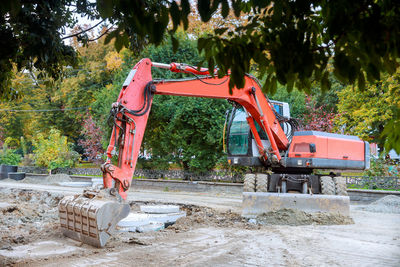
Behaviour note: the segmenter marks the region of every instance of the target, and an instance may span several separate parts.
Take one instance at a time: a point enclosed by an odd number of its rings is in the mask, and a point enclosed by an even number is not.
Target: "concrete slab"
[[[316,194],[312,195],[308,194],[273,193],[255,192],[243,192],[242,213],[242,217],[253,218],[267,212],[280,210],[281,209],[293,209],[311,213],[320,212],[324,212],[340,214],[344,216],[349,216],[350,200],[348,196],[343,196],[321,195]]]
[[[153,214],[137,213],[131,212],[127,217],[122,220],[117,224],[119,231],[125,232],[128,231],[134,232],[143,229],[151,228],[150,224],[155,224],[160,223],[164,225],[169,225],[175,223],[177,219],[186,216],[186,212],[182,212],[163,214]],[[143,226],[145,228],[139,228]]]
[[[117,225],[120,227],[125,228],[129,228],[129,227],[137,229],[135,227],[147,225],[151,222],[150,217],[150,215],[141,213],[130,213],[127,217],[120,221]]]
[[[150,224],[142,226],[137,227],[136,231],[142,233],[148,232],[157,231],[161,230],[165,228],[165,224],[161,222],[151,222]]]
[[[140,208],[141,211],[146,213],[155,214],[177,213],[180,211],[180,207],[177,205],[141,205]]]

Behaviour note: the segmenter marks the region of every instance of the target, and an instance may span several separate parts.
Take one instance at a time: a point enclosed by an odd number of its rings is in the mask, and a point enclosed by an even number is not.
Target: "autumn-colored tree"
[[[101,156],[104,152],[102,145],[103,132],[96,124],[91,114],[87,112],[84,120],[82,124],[82,130],[81,134],[83,135],[83,139],[79,139],[79,143],[84,149],[84,155],[88,157],[88,159],[95,162],[99,161]]]
[[[317,107],[315,102],[309,94],[306,98],[305,112],[303,116],[303,130],[311,130],[329,132],[333,132],[334,123],[334,119],[336,115],[332,110],[327,110],[325,105],[320,105]]]
[[[394,117],[396,110],[400,110],[400,69],[393,75],[384,75],[379,82],[367,85],[365,91],[355,90],[352,86],[348,86],[338,93],[339,98],[338,111],[342,114],[334,120],[338,126],[344,128],[346,133],[356,135],[364,140],[377,143],[381,149],[387,141],[386,138],[382,138],[382,134],[385,124]],[[393,126],[388,132],[396,131]],[[400,146],[398,141],[395,145]]]

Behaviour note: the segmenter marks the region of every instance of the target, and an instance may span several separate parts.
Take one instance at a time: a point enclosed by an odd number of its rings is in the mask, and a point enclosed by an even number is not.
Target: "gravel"
[[[375,212],[380,213],[393,213],[400,214],[400,197],[392,195],[390,195],[382,198],[366,206],[362,207],[359,208],[359,209],[367,211]]]

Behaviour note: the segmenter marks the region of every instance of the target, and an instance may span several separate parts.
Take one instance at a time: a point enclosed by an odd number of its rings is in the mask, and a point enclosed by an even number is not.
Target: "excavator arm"
[[[129,188],[142,142],[154,94],[225,99],[239,104],[244,107],[247,113],[247,120],[258,147],[260,154],[264,160],[276,165],[280,165],[281,153],[288,149],[289,142],[274,113],[272,108],[257,82],[252,76],[245,76],[245,85],[243,89],[233,88],[230,94],[229,85],[229,75],[220,78],[211,76],[208,69],[199,69],[183,64],[173,63],[169,64],[155,63],[147,59],[142,59],[133,68],[123,85],[117,101],[113,104],[111,113],[114,120],[114,125],[109,145],[107,151],[107,161],[102,165],[104,187],[108,188],[115,187],[121,196],[126,200],[126,192]],[[194,75],[193,79],[170,80],[152,80],[151,67],[165,68],[175,72],[189,73]],[[259,124],[269,137],[270,149],[264,146],[256,129],[255,122]],[[112,159],[118,152],[118,164],[113,164]]]

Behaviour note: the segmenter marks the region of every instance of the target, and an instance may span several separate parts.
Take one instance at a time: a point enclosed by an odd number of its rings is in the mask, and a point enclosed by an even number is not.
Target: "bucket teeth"
[[[125,204],[117,197],[109,195],[109,193],[103,189],[103,190],[95,192],[84,192],[84,194],[75,196],[66,196],[60,201],[59,208],[59,214],[61,230],[64,235],[75,240],[97,247],[103,247],[114,232],[117,223],[128,215],[130,210],[129,204]]]

